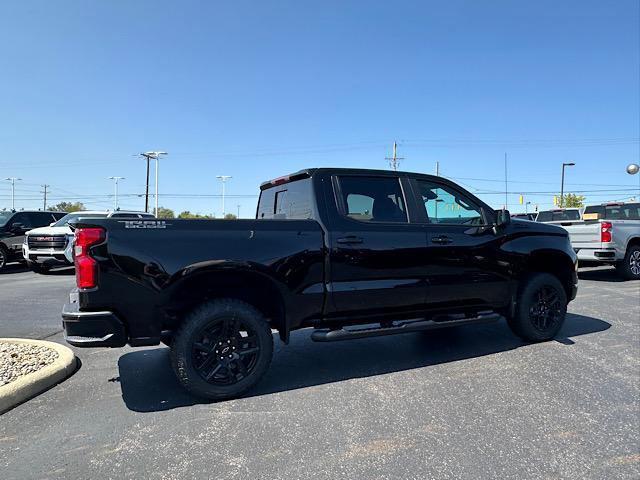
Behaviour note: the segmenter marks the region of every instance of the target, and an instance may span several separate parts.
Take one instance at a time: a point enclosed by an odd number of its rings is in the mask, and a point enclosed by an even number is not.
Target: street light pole
[[[571,162],[569,163],[563,163],[562,166],[561,188],[560,203],[560,205],[561,209],[564,205],[564,185],[565,171],[565,167],[570,166],[575,166],[575,163]]]
[[[13,177],[8,177],[4,179],[11,182],[11,204],[12,206],[10,210],[15,211],[15,182],[18,181],[22,180],[21,178]]]
[[[118,185],[120,180],[124,180],[125,178],[126,177],[116,176],[112,176],[107,178],[114,180],[115,193],[114,196],[114,211],[116,211],[119,209],[118,204]]]
[[[629,164],[626,169],[627,173],[631,175],[633,175],[638,174],[639,184],[638,201],[640,201],[640,176],[639,171],[640,173],[640,165],[636,164]]]
[[[225,214],[225,187],[226,181],[232,178],[232,176],[224,175],[219,175],[215,177],[222,181],[222,218],[224,218]]]

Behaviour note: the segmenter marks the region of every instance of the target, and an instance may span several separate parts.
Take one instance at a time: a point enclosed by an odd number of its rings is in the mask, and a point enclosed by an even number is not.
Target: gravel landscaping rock
[[[0,386],[5,385],[23,376],[36,371],[54,362],[58,357],[58,352],[48,347],[25,344],[6,342],[0,342]]]

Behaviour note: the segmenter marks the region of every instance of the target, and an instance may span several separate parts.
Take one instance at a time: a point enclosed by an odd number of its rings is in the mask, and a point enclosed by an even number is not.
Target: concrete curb
[[[67,347],[57,343],[37,340],[10,338],[0,338],[0,341],[10,343],[26,344],[42,346],[55,350],[58,354],[58,358],[51,364],[35,372],[26,375],[6,385],[0,386],[0,415],[19,404],[35,396],[67,378],[77,369],[77,362],[74,353]]]

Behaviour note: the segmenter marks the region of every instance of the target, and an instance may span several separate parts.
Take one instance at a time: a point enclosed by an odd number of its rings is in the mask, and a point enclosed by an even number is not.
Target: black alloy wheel
[[[205,302],[185,317],[184,321],[171,338],[171,360],[174,371],[181,385],[194,395],[213,400],[221,400],[238,397],[257,383],[268,369],[273,353],[273,339],[271,327],[261,312],[251,305],[243,301],[230,298],[224,298]]]
[[[547,285],[543,285],[533,294],[534,298],[529,309],[529,317],[533,326],[541,332],[545,332],[555,327],[563,318],[563,308],[559,293],[553,286]]]
[[[255,369],[260,351],[260,347],[257,334],[250,325],[232,316],[217,319],[200,331],[192,345],[192,359],[194,367],[202,379],[212,384],[223,385],[229,385],[234,384],[246,377]]]

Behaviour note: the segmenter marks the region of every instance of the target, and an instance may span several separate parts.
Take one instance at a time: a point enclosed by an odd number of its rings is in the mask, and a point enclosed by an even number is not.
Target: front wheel
[[[8,254],[7,250],[4,246],[4,245],[0,244],[0,272],[2,272],[5,268],[8,261]]]
[[[508,319],[508,323],[513,332],[524,340],[535,342],[549,340],[555,337],[565,321],[567,306],[567,295],[561,283],[555,276],[545,273],[537,273],[528,277],[520,290],[514,315]]]
[[[616,265],[618,273],[623,277],[630,280],[636,280],[640,279],[640,245],[633,245],[628,248],[623,260]]]
[[[171,344],[171,359],[173,368],[181,385],[195,395],[214,400],[224,400],[239,396],[255,385],[266,372],[270,364],[273,352],[273,337],[268,323],[261,313],[251,305],[237,299],[218,299],[199,306],[189,315],[173,337]]]

